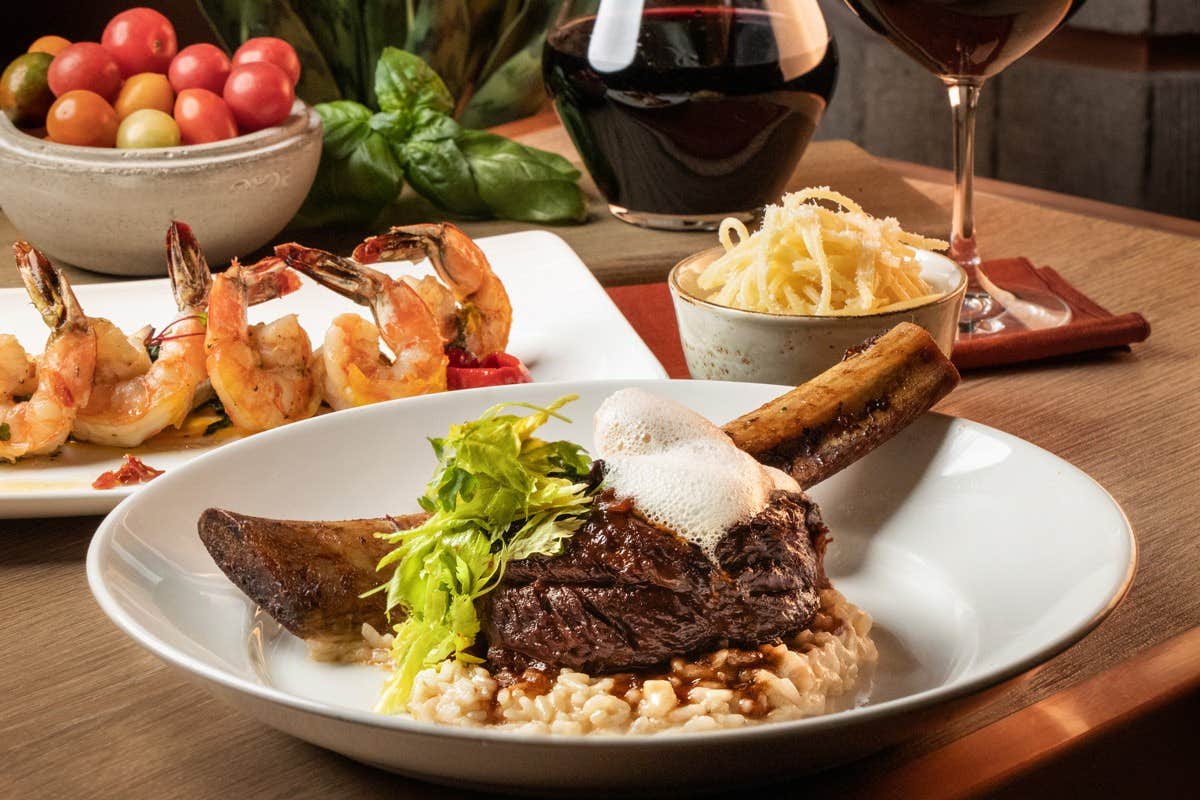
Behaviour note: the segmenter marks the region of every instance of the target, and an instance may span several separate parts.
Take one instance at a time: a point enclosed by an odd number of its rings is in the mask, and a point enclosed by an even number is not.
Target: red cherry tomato
[[[450,361],[447,371],[447,386],[451,390],[532,382],[532,377],[523,363],[516,357],[507,353],[492,353],[482,359],[475,359],[458,348],[450,348],[447,353]]]
[[[224,87],[223,96],[243,132],[251,132],[278,124],[288,116],[294,99],[294,91],[289,76],[280,68],[268,62],[254,62],[234,67]]]
[[[297,83],[301,73],[301,64],[295,51],[289,43],[281,39],[273,37],[256,37],[248,40],[235,52],[232,63],[234,67],[244,64],[263,61],[274,64],[284,70],[290,78],[293,88]]]
[[[180,129],[181,141],[184,145],[197,144],[219,141],[233,137],[238,134],[237,126],[232,112],[219,95],[205,89],[192,88],[181,91],[177,96],[174,107],[174,118]]]
[[[231,69],[231,61],[222,50],[214,45],[205,43],[191,45],[183,49],[172,61],[169,67],[168,75],[171,86],[177,93],[189,88],[203,88],[218,94],[222,93]]]
[[[170,21],[163,14],[148,8],[133,8],[119,13],[110,20],[103,32],[101,43],[117,62],[123,77],[146,72],[165,73],[177,51],[176,33]]]
[[[47,78],[50,89],[57,96],[61,96],[67,92],[80,89],[94,92],[110,102],[114,100],[120,88],[122,79],[119,67],[110,54],[99,44],[92,42],[80,42],[67,46],[55,57],[48,70]]]

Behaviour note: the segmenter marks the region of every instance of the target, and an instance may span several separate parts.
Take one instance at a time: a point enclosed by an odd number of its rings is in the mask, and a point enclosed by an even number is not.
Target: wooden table
[[[1138,536],[1141,560],[1133,588],[1115,612],[1080,644],[1023,676],[957,705],[907,744],[804,782],[816,795],[957,797],[991,790],[1001,796],[1028,796],[1061,791],[1065,775],[1073,788],[1141,787],[1166,797],[1196,777],[1194,714],[1200,707],[1200,435],[1200,366],[1196,355],[1200,329],[1193,275],[1200,264],[1200,225],[985,181],[977,205],[984,246],[991,255],[1023,255],[1053,266],[1102,304],[1116,311],[1141,310],[1154,326],[1153,336],[1130,353],[1113,353],[971,374],[940,409],[1010,431],[1075,463],[1106,486],[1126,510]],[[83,560],[97,518],[0,522],[0,599],[6,605],[0,635],[0,797],[244,796],[461,797],[464,793],[396,778],[277,733],[211,699],[126,639],[102,615],[87,592]],[[944,232],[949,191],[938,174],[902,164],[907,181],[881,174],[877,163],[846,142],[813,145],[797,179],[826,182],[856,196],[874,213],[894,213],[909,227]],[[697,235],[647,233],[617,226],[626,235],[617,246],[599,224],[559,230],[607,283],[659,280],[680,252],[696,250]],[[550,150],[571,151],[561,131],[543,118],[514,124],[508,132]],[[471,225],[476,236],[514,228],[509,223]],[[13,285],[13,275],[0,262],[0,285]]]

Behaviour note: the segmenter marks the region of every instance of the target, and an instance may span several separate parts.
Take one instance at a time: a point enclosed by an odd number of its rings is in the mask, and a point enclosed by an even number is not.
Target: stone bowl
[[[948,357],[957,333],[957,322],[967,285],[967,275],[952,259],[933,252],[917,250],[922,276],[940,295],[923,304],[898,311],[856,316],[785,315],[737,309],[703,300],[695,281],[700,272],[725,251],[718,246],[686,258],[671,270],[668,279],[687,365],[692,378],[795,385],[805,382],[841,360],[848,349],[907,320],[926,329]]]
[[[267,244],[295,216],[314,180],[322,149],[322,128],[319,114],[299,100],[281,125],[223,141],[206,144],[142,150],[81,147],[50,142],[22,132],[0,114],[0,206],[23,237],[56,261],[94,271],[126,277],[166,274],[164,239],[171,220],[189,223],[214,268]]]

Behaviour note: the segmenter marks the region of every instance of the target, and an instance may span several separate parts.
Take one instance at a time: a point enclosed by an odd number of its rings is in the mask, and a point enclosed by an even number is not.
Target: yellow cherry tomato
[[[168,114],[155,109],[140,109],[133,112],[121,121],[117,134],[116,143],[117,148],[128,149],[172,147],[180,144],[180,130],[174,119]]]
[[[129,77],[122,87],[114,104],[119,119],[123,120],[136,110],[151,109],[170,114],[174,106],[175,96],[167,76],[155,73],[141,73]]]
[[[60,36],[52,35],[47,35],[38,38],[31,44],[27,51],[31,53],[40,52],[47,53],[54,57],[72,43],[70,41]]]

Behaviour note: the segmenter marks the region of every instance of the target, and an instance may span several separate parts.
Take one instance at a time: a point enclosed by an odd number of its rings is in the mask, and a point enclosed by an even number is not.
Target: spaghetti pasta
[[[914,248],[944,250],[948,243],[903,231],[895,218],[875,219],[849,198],[824,186],[786,194],[778,205],[767,206],[761,227],[752,234],[741,221],[729,217],[720,224],[719,239],[726,252],[698,273],[696,284],[707,301],[740,309],[780,314],[850,316],[896,311],[921,304],[941,295],[922,279]],[[823,200],[838,205],[836,211],[817,204]]]

